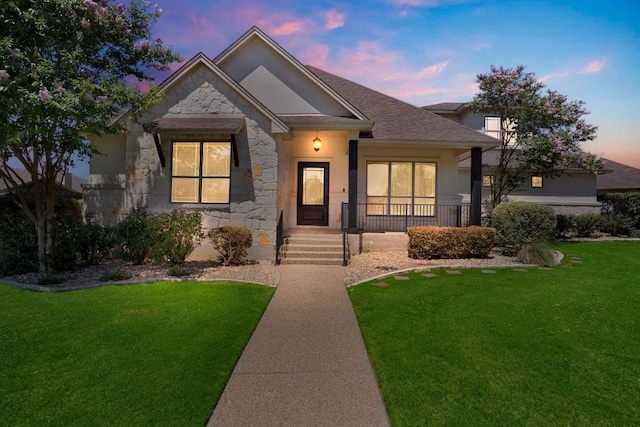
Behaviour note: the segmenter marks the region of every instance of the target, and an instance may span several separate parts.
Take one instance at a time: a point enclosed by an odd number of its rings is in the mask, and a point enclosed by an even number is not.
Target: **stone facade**
[[[275,245],[277,221],[278,171],[277,137],[270,133],[271,122],[247,100],[233,88],[220,79],[207,67],[200,65],[168,90],[162,100],[151,108],[136,124],[130,123],[126,143],[124,183],[118,190],[97,182],[90,183],[85,189],[86,212],[93,212],[106,223],[111,223],[137,207],[145,207],[152,212],[162,212],[180,209],[199,211],[203,217],[203,228],[208,229],[227,225],[246,226],[253,232],[253,246],[250,251],[251,258],[272,258]],[[170,199],[171,187],[172,141],[206,141],[229,140],[230,135],[205,134],[165,133],[161,134],[161,145],[166,163],[162,167],[152,134],[144,131],[145,125],[167,114],[175,116],[230,114],[245,116],[245,125],[236,137],[238,167],[232,160],[230,182],[230,204],[196,204],[172,203]],[[210,258],[212,248],[205,243],[195,254],[196,258]],[[109,179],[102,176],[101,180],[117,182],[117,178]]]

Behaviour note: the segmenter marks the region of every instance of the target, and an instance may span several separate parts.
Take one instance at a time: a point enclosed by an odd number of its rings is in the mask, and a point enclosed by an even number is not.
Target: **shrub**
[[[57,211],[55,217],[52,221],[51,225],[52,239],[52,249],[48,256],[47,261],[50,267],[55,271],[66,271],[74,269],[79,261],[77,248],[79,238],[83,224],[81,205],[75,201],[71,200],[63,200],[63,205]]]
[[[201,212],[188,212],[175,210],[170,213],[163,213],[153,216],[148,219],[148,225],[153,242],[152,248],[151,252],[156,263],[166,262],[172,265],[183,264],[186,258],[200,243],[204,236],[201,226]]]
[[[581,214],[574,217],[575,229],[576,233],[578,237],[590,237],[592,234],[600,229],[601,222],[600,219],[600,215],[594,214]]]
[[[115,226],[114,236],[114,240],[117,250],[117,256],[122,260],[136,264],[142,264],[150,253],[150,251],[154,243],[149,228],[149,219],[152,215],[143,208],[136,208]]]
[[[181,264],[176,264],[170,266],[167,271],[167,275],[174,277],[180,277],[185,276],[189,274],[189,272],[185,265]]]
[[[220,252],[219,261],[225,265],[240,265],[245,262],[247,255],[246,249],[252,246],[252,236],[250,230],[244,226],[224,226],[222,227],[209,230],[208,236],[214,248]]]
[[[37,245],[37,238],[34,225],[16,203],[15,198],[8,196],[0,197],[0,276],[19,274],[38,270]]]
[[[85,265],[97,265],[102,261],[113,247],[114,241],[114,231],[113,227],[107,226],[103,226],[95,222],[92,215],[87,215],[84,222],[80,228],[77,238],[76,250],[81,263]]]
[[[545,242],[528,244],[520,250],[516,256],[516,260],[525,264],[532,264],[547,267],[553,267],[556,263],[554,250]]]
[[[556,229],[556,237],[561,237],[566,236],[568,232],[574,230],[575,226],[574,215],[562,214],[558,214],[556,217],[557,222]]]
[[[448,227],[421,226],[408,228],[409,243],[408,256],[415,259],[434,259],[487,258],[494,245],[496,232],[493,228],[474,226],[464,228]]]
[[[607,233],[613,236],[619,236],[624,235],[628,236],[631,235],[633,228],[633,224],[632,219],[627,216],[615,213],[610,213],[608,214],[602,214],[601,217],[600,231]]]
[[[104,272],[97,280],[104,282],[109,281],[120,281],[129,279],[130,277],[129,273],[125,269],[121,268],[114,268],[116,269],[111,269]]]
[[[492,223],[496,230],[496,244],[503,248],[503,253],[508,256],[514,256],[527,244],[553,240],[556,230],[557,221],[555,213],[551,207],[534,203],[522,202],[504,202],[497,206],[492,213]]]
[[[640,192],[630,192],[626,193],[606,193],[598,198],[603,202],[602,209],[603,216],[608,217],[613,214],[615,218],[612,222],[608,222],[608,218],[605,226],[609,226],[614,225],[613,229],[621,234],[636,235],[640,229]]]
[[[60,284],[64,282],[64,280],[59,276],[55,274],[49,273],[39,276],[39,277],[37,281],[37,284],[41,286],[48,286]]]

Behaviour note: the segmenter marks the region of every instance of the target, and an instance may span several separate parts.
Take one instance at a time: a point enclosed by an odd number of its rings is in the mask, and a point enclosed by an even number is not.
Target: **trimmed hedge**
[[[472,258],[487,258],[494,245],[496,236],[496,229],[487,227],[473,226],[464,228],[450,227],[419,226],[408,228],[409,243],[408,254],[411,259],[449,259]]]
[[[550,206],[526,202],[504,202],[497,206],[492,213],[492,224],[496,231],[496,244],[503,248],[503,253],[508,256],[515,256],[526,244],[549,241],[553,241],[556,231],[557,223],[556,214]]]

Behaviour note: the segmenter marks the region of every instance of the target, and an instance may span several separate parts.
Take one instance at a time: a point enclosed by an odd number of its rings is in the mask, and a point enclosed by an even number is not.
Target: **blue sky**
[[[288,0],[265,1],[257,0],[157,0],[162,13],[154,32],[186,60],[201,51],[213,58],[255,24],[302,62],[323,69],[419,106],[446,101],[468,101],[477,91],[475,75],[489,71],[490,65],[510,67],[523,64],[549,87],[575,100],[585,101],[590,114],[586,119],[599,127],[598,139],[583,146],[586,150],[640,168],[640,121],[635,110],[640,94],[640,6],[639,0],[590,1],[376,0],[371,1],[317,0],[313,2]]]

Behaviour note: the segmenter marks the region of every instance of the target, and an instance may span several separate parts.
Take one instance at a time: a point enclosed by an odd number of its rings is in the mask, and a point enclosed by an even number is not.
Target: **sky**
[[[599,127],[597,140],[582,144],[585,150],[613,160],[640,168],[640,122],[634,109],[640,96],[640,0],[516,1],[444,0],[327,0],[305,1],[283,0],[268,1],[258,0],[156,0],[163,13],[154,27],[155,34],[186,60],[201,51],[212,59],[254,25],[258,27],[304,64],[312,65],[418,106],[448,101],[470,101],[477,92],[476,75],[489,72],[491,65],[513,68],[522,64],[548,87],[568,96],[569,100],[583,100],[589,113],[586,121]]]

